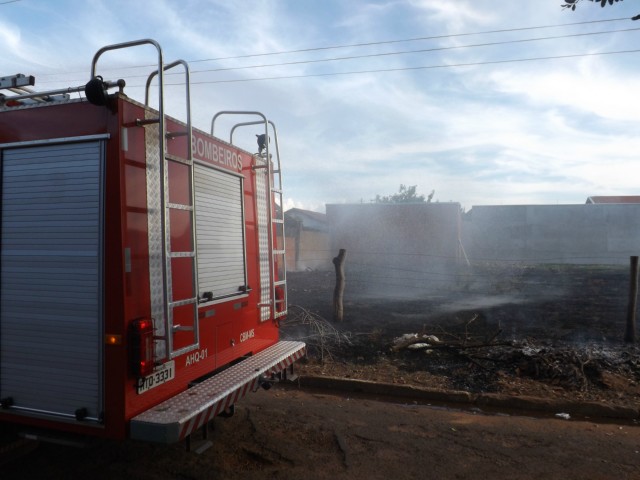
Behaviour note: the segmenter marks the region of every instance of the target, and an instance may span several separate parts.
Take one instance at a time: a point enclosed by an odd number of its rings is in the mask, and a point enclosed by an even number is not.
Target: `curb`
[[[580,417],[633,420],[640,418],[640,409],[636,408],[605,403],[549,399],[526,396],[512,396],[488,393],[474,394],[463,391],[446,391],[403,385],[380,383],[370,381],[335,377],[301,376],[295,382],[301,387],[319,388],[347,392],[406,398],[416,400],[457,404],[469,407],[487,407],[493,409],[502,409],[548,413],[552,415],[564,413]]]

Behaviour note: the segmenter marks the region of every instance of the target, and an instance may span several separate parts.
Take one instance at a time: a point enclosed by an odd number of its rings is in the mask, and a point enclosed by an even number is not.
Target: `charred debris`
[[[349,368],[386,363],[407,374],[421,372],[448,377],[450,387],[473,391],[499,391],[510,381],[534,381],[556,390],[580,395],[614,390],[622,386],[633,395],[640,396],[640,351],[636,343],[623,342],[629,295],[629,270],[623,266],[565,265],[526,265],[485,263],[467,268],[457,275],[454,289],[449,282],[447,291],[426,289],[405,299],[398,295],[370,295],[371,285],[360,284],[347,274],[343,322],[329,322],[334,278],[332,272],[291,272],[290,277],[290,300],[300,306],[292,307],[283,333],[299,337],[303,323],[307,325],[305,337],[312,361],[314,357],[321,362],[337,362]]]

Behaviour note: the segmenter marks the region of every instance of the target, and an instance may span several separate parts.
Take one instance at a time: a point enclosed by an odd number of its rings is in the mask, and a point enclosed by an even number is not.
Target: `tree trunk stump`
[[[333,298],[333,317],[334,321],[343,321],[343,297],[345,285],[344,264],[346,256],[346,249],[340,249],[337,257],[333,258],[332,262],[334,264],[336,275],[336,281]]]

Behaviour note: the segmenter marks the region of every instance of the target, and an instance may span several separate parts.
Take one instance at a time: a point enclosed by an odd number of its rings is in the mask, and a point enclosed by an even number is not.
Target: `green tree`
[[[576,5],[582,0],[563,0],[566,2],[560,6],[562,6],[562,8],[572,9],[571,10],[575,11],[576,7]],[[604,7],[608,5],[612,5],[617,2],[623,0],[590,0],[588,1],[600,3],[601,7]]]
[[[575,12],[577,4],[582,0],[564,0],[564,3],[560,6],[563,8],[570,9]],[[599,3],[601,7],[610,6],[618,2],[624,0],[588,0],[592,2]],[[631,18],[633,20],[640,20],[640,15],[637,15]]]
[[[401,183],[398,193],[387,196],[376,195],[376,198],[371,201],[375,203],[430,203],[434,193],[433,190],[426,200],[424,195],[417,195],[417,185],[411,186],[406,186]]]

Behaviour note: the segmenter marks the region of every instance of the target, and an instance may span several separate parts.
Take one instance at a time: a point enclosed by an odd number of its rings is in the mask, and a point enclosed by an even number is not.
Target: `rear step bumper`
[[[261,376],[282,371],[304,356],[306,343],[293,341],[281,341],[187,390],[134,417],[130,425],[130,434],[133,439],[163,443],[173,443],[183,439],[227,409],[249,392],[256,389]]]

